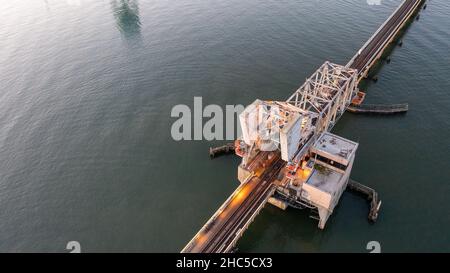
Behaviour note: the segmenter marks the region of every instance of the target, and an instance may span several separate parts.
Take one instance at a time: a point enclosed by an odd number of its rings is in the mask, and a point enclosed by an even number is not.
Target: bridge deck
[[[400,30],[414,13],[416,9],[420,6],[423,0],[405,0],[397,9],[382,25],[350,61],[347,65],[347,67],[353,68],[358,70],[361,77],[365,76],[368,70],[381,56],[386,47],[392,42]]]
[[[200,252],[205,253],[229,252],[234,245],[267,201],[273,194],[275,187],[273,183],[280,170],[284,165],[283,161],[278,156],[260,177],[255,176],[240,185],[236,190],[213,216],[182,251],[184,253],[196,253]]]

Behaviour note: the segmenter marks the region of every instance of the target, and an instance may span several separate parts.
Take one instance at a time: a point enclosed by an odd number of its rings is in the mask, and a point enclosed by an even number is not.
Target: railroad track
[[[259,180],[256,185],[243,202],[219,228],[220,232],[204,246],[201,252],[206,253],[224,252],[228,248],[228,244],[232,242],[240,228],[243,228],[253,213],[266,198],[266,195],[273,186],[272,182],[279,172],[284,164],[281,159],[276,159],[273,167],[260,178],[253,178]]]
[[[353,61],[350,67],[358,70],[359,73],[363,73],[367,66],[382,52],[384,47],[388,44],[391,39],[397,34],[398,30],[403,24],[409,16],[408,15],[414,11],[413,7],[419,4],[424,0],[406,0],[402,5],[396,13],[389,20],[384,26],[381,30],[373,39],[360,53]]]

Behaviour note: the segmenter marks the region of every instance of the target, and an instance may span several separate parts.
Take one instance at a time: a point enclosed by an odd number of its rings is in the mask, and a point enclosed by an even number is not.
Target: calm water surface
[[[202,96],[204,104],[249,104],[255,99],[285,99],[325,60],[345,64],[401,1],[382,1],[382,5],[370,6],[363,0],[243,1],[95,0],[20,0],[7,1],[1,3],[0,47],[0,252],[63,251],[68,241],[80,241],[83,251],[178,252],[235,188],[238,159],[231,156],[211,161],[206,151],[213,143],[206,141],[173,141],[170,136],[171,108],[178,104],[193,105],[193,96]],[[306,212],[290,209],[284,212],[267,205],[237,246],[244,252],[326,252],[339,251],[366,252],[367,241],[378,240],[386,252],[409,251],[450,251],[450,144],[450,81],[448,74],[450,67],[450,3],[445,0],[434,0],[405,34],[403,47],[393,50],[391,64],[385,65],[379,73],[379,82],[368,86],[367,103],[409,103],[411,109],[406,115],[393,117],[369,117],[346,114],[334,129],[336,133],[361,143],[352,177],[377,189],[383,200],[381,215],[375,226],[367,222],[367,205],[360,197],[346,193],[324,231],[320,231]]]

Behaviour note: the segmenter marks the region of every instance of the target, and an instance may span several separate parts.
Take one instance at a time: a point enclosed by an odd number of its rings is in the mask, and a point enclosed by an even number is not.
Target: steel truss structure
[[[314,124],[316,128],[316,136],[325,131],[329,131],[333,127],[344,112],[357,92],[357,83],[358,73],[356,69],[352,69],[344,66],[335,64],[327,61],[308,78],[302,86],[293,94],[289,98],[286,102],[303,110],[317,113],[318,117]]]

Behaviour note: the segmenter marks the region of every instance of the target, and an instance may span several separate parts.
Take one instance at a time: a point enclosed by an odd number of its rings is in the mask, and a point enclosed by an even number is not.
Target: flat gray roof
[[[352,141],[333,134],[328,132],[324,132],[319,138],[314,145],[314,149],[321,151],[327,154],[347,160],[349,160],[351,156],[355,153],[358,146],[358,143]]]

